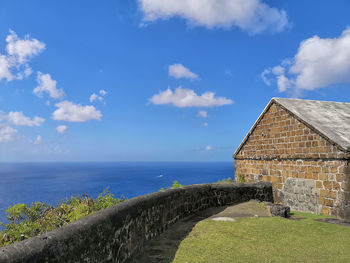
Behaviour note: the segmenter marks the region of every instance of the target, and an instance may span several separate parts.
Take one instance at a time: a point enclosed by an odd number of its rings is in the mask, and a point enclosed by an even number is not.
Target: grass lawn
[[[217,262],[323,262],[350,262],[350,228],[342,226],[314,221],[313,219],[320,218],[324,218],[327,216],[314,215],[306,213],[294,212],[294,216],[301,216],[307,218],[302,220],[290,220],[278,217],[262,218],[237,218],[237,222],[227,222],[207,220],[202,221],[197,224],[189,235],[182,241],[176,254],[173,262],[183,263],[188,262],[206,262],[210,263]]]

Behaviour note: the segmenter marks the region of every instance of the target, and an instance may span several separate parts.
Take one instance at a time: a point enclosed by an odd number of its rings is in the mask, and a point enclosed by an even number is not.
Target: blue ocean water
[[[234,174],[233,162],[124,162],[122,163],[0,163],[0,222],[6,222],[5,210],[10,206],[16,203],[24,203],[29,205],[35,201],[47,202],[52,205],[56,204],[59,200],[77,194],[86,194],[95,197],[105,189],[108,188],[116,197],[123,196],[129,198],[157,191],[161,188],[171,186],[174,179],[184,185],[216,182],[220,179],[231,177],[233,180]]]

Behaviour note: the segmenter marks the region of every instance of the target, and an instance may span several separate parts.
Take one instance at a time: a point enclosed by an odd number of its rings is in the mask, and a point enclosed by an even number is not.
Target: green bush
[[[229,178],[225,178],[223,179],[218,181],[218,183],[229,183],[233,184],[235,182],[230,178],[232,177],[227,177]]]
[[[180,184],[176,179],[174,182],[173,180],[173,183],[171,187],[163,188],[163,187],[158,191],[163,191],[167,189],[176,188],[182,187],[184,185]]]
[[[60,201],[55,207],[51,206],[45,203],[35,202],[30,206],[20,203],[8,208],[6,211],[8,222],[8,224],[0,223],[5,228],[0,234],[0,247],[5,246],[25,238],[29,238],[47,232],[75,221],[85,216],[114,205],[126,199],[124,198],[115,198],[107,189],[95,199],[92,198],[86,195],[78,195],[64,201]]]
[[[178,188],[182,186],[182,184],[180,184],[176,179],[173,183],[172,187],[170,188]]]
[[[239,174],[237,176],[238,180],[236,180],[240,183],[242,183],[246,182],[245,177],[243,175]]]

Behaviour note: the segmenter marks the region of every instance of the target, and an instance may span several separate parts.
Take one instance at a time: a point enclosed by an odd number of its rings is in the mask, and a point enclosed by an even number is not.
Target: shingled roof
[[[273,103],[276,103],[300,121],[313,130],[332,143],[338,145],[343,151],[350,152],[350,103],[308,100],[279,98],[272,98],[271,100],[259,117],[238,148],[233,155],[235,157],[245,143],[267,111]]]

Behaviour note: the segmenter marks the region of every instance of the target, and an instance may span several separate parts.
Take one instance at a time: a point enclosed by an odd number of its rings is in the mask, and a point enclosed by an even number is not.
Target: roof
[[[338,145],[342,150],[347,152],[350,151],[350,103],[322,101],[296,99],[276,98],[272,98],[242,142],[233,155],[235,157],[248,139],[264,115],[274,102],[286,110],[296,118],[310,128],[332,143]]]

